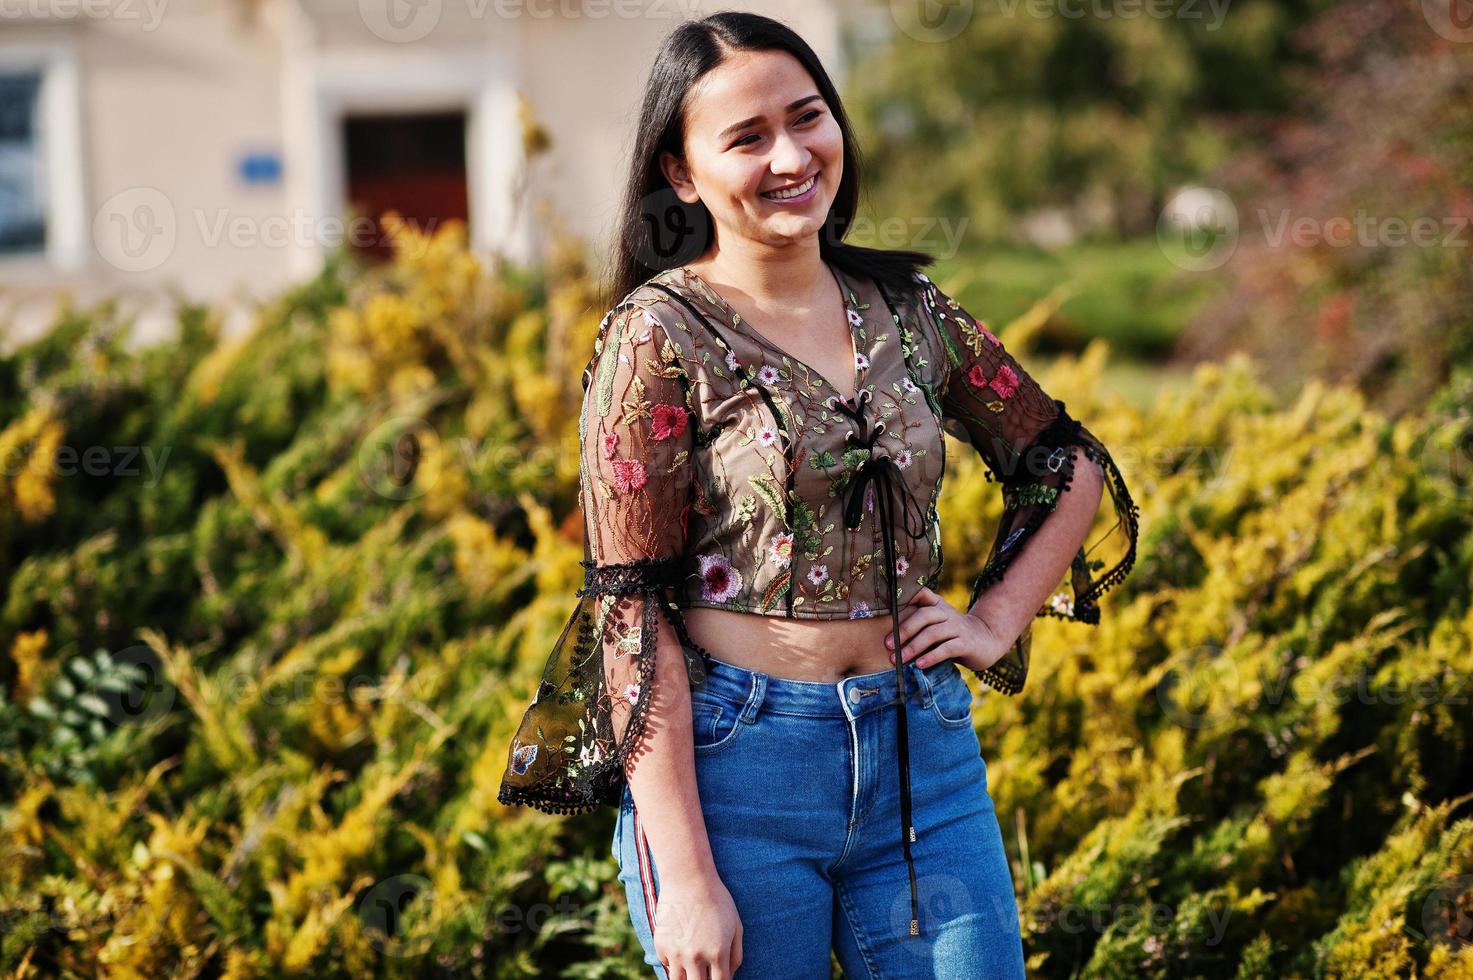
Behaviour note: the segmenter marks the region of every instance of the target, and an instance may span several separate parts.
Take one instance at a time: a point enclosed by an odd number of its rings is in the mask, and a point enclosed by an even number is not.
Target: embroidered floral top
[[[580,424],[582,508],[585,520],[585,582],[512,744],[499,799],[566,814],[620,802],[626,762],[643,733],[662,621],[681,643],[692,688],[704,682],[706,652],[689,639],[680,610],[704,605],[770,616],[820,619],[889,615],[898,636],[900,607],[943,568],[937,506],[945,467],[944,430],[974,448],[1002,487],[1004,512],[987,561],[974,580],[968,606],[1006,571],[1070,485],[1077,448],[1102,467],[1113,523],[1097,543],[1080,549],[1060,587],[1037,614],[1096,624],[1100,594],[1123,579],[1134,562],[1139,517],[1120,472],[1104,446],[1037,385],[992,333],[920,272],[904,292],[833,269],[845,296],[853,351],[852,403],[832,382],[750,326],[689,268],[667,269],[633,291],[604,317],[586,370]],[[1031,627],[980,678],[1003,693],[1020,692],[1028,670]]]

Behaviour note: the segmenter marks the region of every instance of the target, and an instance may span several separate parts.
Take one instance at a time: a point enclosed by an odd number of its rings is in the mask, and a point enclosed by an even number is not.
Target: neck
[[[777,248],[744,241],[724,249],[715,244],[698,260],[688,265],[724,293],[759,310],[804,308],[824,296],[833,288],[829,283],[831,276],[821,256],[818,240],[816,235],[805,242]]]

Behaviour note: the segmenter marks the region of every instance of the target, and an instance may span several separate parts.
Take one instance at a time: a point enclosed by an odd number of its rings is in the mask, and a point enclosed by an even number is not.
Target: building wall
[[[550,236],[544,208],[555,210],[563,227],[601,247],[609,233],[646,75],[661,40],[681,19],[722,9],[685,0],[632,4],[618,0],[432,0],[403,5],[337,0],[115,0],[106,14],[88,17],[36,16],[7,21],[0,39],[0,67],[42,59],[61,67],[47,75],[52,97],[45,139],[53,216],[49,257],[0,259],[0,345],[33,335],[51,321],[59,288],[82,300],[119,293],[138,309],[141,342],[170,329],[170,292],[228,309],[231,332],[248,324],[250,303],[316,271],[325,248],[341,238],[327,222],[339,216],[343,190],[337,122],[343,112],[463,107],[469,112],[468,175],[473,246],[524,260],[534,258]],[[809,41],[832,72],[842,79],[834,4],[817,0],[767,0],[729,5],[781,18]],[[522,156],[519,98],[551,138],[550,150],[526,167]],[[280,159],[280,179],[251,184],[237,173],[243,157],[253,151]]]

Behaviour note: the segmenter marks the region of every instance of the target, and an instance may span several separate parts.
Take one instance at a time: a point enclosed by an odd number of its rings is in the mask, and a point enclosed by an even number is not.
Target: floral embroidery
[[[741,574],[733,567],[723,554],[700,555],[700,575],[702,582],[702,597],[711,602],[727,602],[734,598],[740,590],[743,583]]]
[[[787,568],[791,562],[793,547],[793,534],[789,532],[783,532],[776,535],[772,540],[769,546],[769,560],[778,567]]]
[[[622,492],[628,494],[635,494],[644,487],[647,481],[645,465],[640,460],[616,459],[612,461],[612,466],[615,486]]]
[[[653,410],[652,436],[657,440],[665,440],[679,437],[684,433],[687,422],[687,412],[682,406],[663,404],[657,404]]]
[[[835,619],[897,614],[890,601],[940,579],[941,538],[935,512],[946,459],[943,431],[977,453],[1002,489],[1003,508],[984,567],[972,575],[968,609],[999,580],[1057,507],[1077,465],[1091,462],[1103,472],[1115,522],[1081,548],[1037,615],[1098,623],[1100,594],[1124,579],[1134,561],[1139,514],[1107,449],[1024,370],[993,333],[920,272],[910,284],[881,283],[834,269],[846,293],[845,316],[854,344],[855,398],[842,400],[825,377],[756,333],[688,268],[656,274],[602,318],[585,372],[579,502],[584,521],[585,581],[511,746],[499,800],[574,813],[618,802],[652,699],[660,624],[671,625],[682,643],[693,689],[707,655],[685,632],[681,609],[711,604],[772,616]],[[979,676],[1005,694],[1019,693],[1028,674],[1030,633],[1026,628],[1003,657]],[[889,549],[882,538],[878,468],[915,510],[902,508]],[[866,481],[858,522],[845,513],[855,478]],[[924,537],[901,533],[915,524],[902,515],[922,518]]]
[[[987,378],[982,364],[978,363],[973,365],[968,373],[968,381],[977,388],[992,387],[1003,400],[1012,397],[1018,386],[1018,378],[1011,368],[1005,364],[999,366],[996,373],[992,379]]]

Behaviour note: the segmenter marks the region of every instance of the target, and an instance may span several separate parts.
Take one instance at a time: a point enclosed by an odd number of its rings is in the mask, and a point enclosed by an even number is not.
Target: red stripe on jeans
[[[647,839],[639,822],[637,807],[633,810],[634,822],[634,833],[639,873],[644,894],[644,899],[652,938],[655,930],[655,913],[657,896],[654,888]]]

